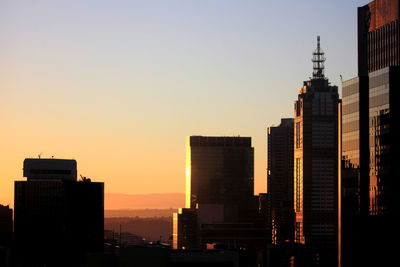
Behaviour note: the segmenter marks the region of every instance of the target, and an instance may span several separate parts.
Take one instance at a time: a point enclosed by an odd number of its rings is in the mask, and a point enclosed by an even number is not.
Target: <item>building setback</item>
[[[267,134],[267,142],[268,146],[267,150],[267,188],[271,203],[271,216],[272,238],[272,244],[279,245],[289,242],[292,243],[294,239],[294,211],[293,207],[294,191],[293,175],[294,139],[294,119],[282,119],[280,125],[276,127],[268,127]]]
[[[311,252],[314,264],[320,264],[324,266],[337,266],[338,244],[338,145],[338,112],[340,103],[337,86],[331,86],[324,74],[324,54],[320,48],[319,37],[318,44],[313,56],[314,69],[312,79],[304,82],[294,106],[294,198],[295,220],[295,242],[305,245]]]

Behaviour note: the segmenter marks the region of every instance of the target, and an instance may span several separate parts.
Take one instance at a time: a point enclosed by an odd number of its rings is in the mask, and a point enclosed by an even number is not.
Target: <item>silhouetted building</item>
[[[256,196],[259,202],[258,207],[258,212],[260,217],[264,222],[264,226],[269,234],[267,236],[267,243],[270,244],[272,243],[272,221],[271,216],[272,218],[271,198],[270,194],[266,193],[261,193],[257,196]]]
[[[8,205],[4,206],[0,204],[0,266],[4,266],[6,267],[11,266],[12,262],[12,251],[13,231],[13,222],[12,209],[10,209]]]
[[[192,136],[187,139],[186,170],[186,201],[187,209],[182,209],[180,213],[174,214],[174,224],[173,247],[179,249],[184,248],[205,248],[215,243],[225,248],[234,249],[244,249],[248,251],[251,259],[255,262],[259,254],[263,254],[270,239],[270,232],[266,227],[266,217],[259,212],[260,199],[254,196],[254,150],[251,146],[251,137],[214,137]]]
[[[331,86],[324,74],[324,54],[320,48],[319,37],[318,44],[313,56],[314,69],[313,76],[309,81],[305,81],[294,107],[295,118],[294,123],[294,186],[295,232],[295,242],[303,244],[312,251],[313,262],[309,264],[320,264],[324,266],[337,266],[338,250],[338,132],[338,111],[340,103],[337,86]]]
[[[272,244],[279,245],[288,242],[293,242],[294,238],[294,212],[293,203],[294,185],[293,181],[294,135],[294,119],[282,119],[280,125],[276,127],[269,127],[267,134],[268,149],[267,156],[267,186],[271,201],[271,215],[272,237]]]
[[[12,209],[10,209],[8,205],[4,206],[0,204],[0,247],[7,247],[11,246],[12,242],[13,224],[13,220]]]
[[[215,249],[211,250],[176,250],[170,252],[170,267],[178,267],[189,266],[198,267],[202,266],[215,267],[233,267],[248,266],[243,258],[243,254],[239,251],[229,250],[222,250]]]
[[[186,167],[186,208],[195,208],[199,205],[204,204],[221,204],[226,207],[230,206],[230,210],[237,209],[239,213],[246,211],[249,203],[253,201],[254,189],[254,150],[251,146],[251,137],[213,137],[191,136],[187,138]]]
[[[198,236],[199,236],[197,224],[197,209],[192,209],[180,208],[178,212],[173,214],[173,249],[191,248],[198,247]]]
[[[266,248],[269,234],[265,225],[252,222],[241,223],[237,222],[228,223],[230,222],[215,222],[213,223],[203,223],[200,227],[200,232],[202,247],[206,247],[207,244],[217,243],[218,244],[223,244],[223,247],[227,249],[244,249],[252,252],[261,251]]]
[[[186,207],[192,209],[199,208],[199,219],[201,223],[220,222],[236,222],[249,220],[256,210],[257,204],[254,199],[254,150],[251,146],[251,137],[214,137],[190,136],[187,140],[186,167]]]
[[[399,130],[395,120],[400,115],[395,99],[395,91],[399,88],[400,39],[399,22],[400,0],[377,0],[358,8],[358,77],[343,82],[342,145],[342,232],[341,236],[342,244],[342,266],[352,266],[356,264],[386,266],[393,258],[395,253],[393,247],[388,240],[388,236],[397,231],[394,225],[394,214],[398,213],[395,194],[398,183],[394,166],[399,160],[398,152],[399,148]],[[354,252],[354,247],[361,248]]]
[[[153,245],[120,247],[114,247],[114,250],[109,253],[99,254],[89,254],[87,267],[129,267],[133,266],[138,267],[160,267],[164,266],[169,267],[182,267],[189,266],[198,267],[202,266],[217,267],[242,267],[253,266],[248,264],[248,256],[246,251],[236,250],[210,249],[197,249],[171,250],[169,247],[162,244],[157,244]]]
[[[103,252],[104,210],[104,183],[93,182],[83,177],[83,180],[78,182],[76,178],[76,160],[51,159],[25,159],[24,164],[24,175],[28,181],[15,181],[15,237],[17,249],[17,266],[70,266],[84,263],[88,252]]]

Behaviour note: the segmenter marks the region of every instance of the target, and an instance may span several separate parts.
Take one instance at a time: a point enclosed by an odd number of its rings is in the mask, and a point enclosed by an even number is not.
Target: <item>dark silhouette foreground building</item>
[[[12,209],[8,205],[4,206],[0,204],[0,266],[4,266],[6,267],[11,266],[12,262],[12,250],[13,230],[13,213]]]
[[[199,267],[207,266],[212,267],[248,267],[247,261],[248,255],[246,251],[234,250],[208,249],[209,250],[197,249],[173,250],[168,246],[162,244],[149,244],[145,246],[133,246],[113,247],[109,253],[101,254],[93,254],[89,255],[87,267],[129,267],[133,266],[138,267],[184,267],[188,266]]]
[[[103,252],[104,210],[104,184],[99,182],[92,182],[84,177],[82,181],[77,181],[76,161],[59,159],[24,159],[24,175],[28,181],[15,181],[15,234],[17,262],[17,266],[77,266],[86,262],[87,252]]]
[[[399,23],[400,5],[400,0],[377,0],[358,8],[358,76],[343,83],[342,144],[342,230],[341,234],[342,248],[342,266],[367,265],[388,266],[395,260],[395,248],[390,241],[390,237],[398,237],[395,217],[399,210],[397,203],[396,191],[399,186],[399,180],[395,166],[399,162],[399,127],[397,121],[400,115],[399,106],[396,102],[399,87],[400,67],[400,27]],[[360,248],[355,252],[354,247]]]
[[[0,204],[0,247],[7,247],[11,246],[12,242],[13,224],[13,214],[12,210],[8,205],[4,206]]]
[[[271,202],[271,215],[272,237],[272,244],[277,245],[281,245],[285,243],[292,243],[294,240],[294,209],[293,205],[294,193],[293,169],[294,147],[293,143],[294,137],[294,119],[282,119],[280,125],[275,127],[268,127],[267,134],[267,142],[268,146],[267,157],[267,187]]]

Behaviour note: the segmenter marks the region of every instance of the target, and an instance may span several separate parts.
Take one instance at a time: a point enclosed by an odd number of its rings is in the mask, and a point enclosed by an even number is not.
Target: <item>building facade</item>
[[[397,183],[396,168],[398,150],[395,150],[398,136],[396,136],[397,130],[398,109],[396,106],[395,96],[396,92],[400,87],[400,67],[388,67],[369,73],[369,132],[370,136],[369,141],[370,161],[369,172],[369,215],[374,216],[387,216],[393,214],[396,209],[395,187]]]
[[[377,210],[385,208],[378,206],[387,205],[380,201],[375,201],[382,193],[383,188],[378,188],[377,181],[379,180],[376,176],[376,165],[379,161],[377,154],[374,147],[377,145],[376,133],[377,121],[377,112],[381,112],[379,122],[382,123],[387,117],[385,129],[389,132],[395,129],[393,124],[389,131],[388,125],[390,114],[389,102],[394,102],[394,99],[389,98],[394,94],[389,92],[395,88],[396,84],[394,78],[398,67],[400,63],[400,29],[399,25],[400,9],[400,0],[377,0],[358,8],[358,79],[360,80],[359,87],[359,124],[360,130],[359,134],[360,144],[360,164],[361,180],[359,192],[360,196],[360,208],[362,216],[377,215]],[[387,167],[381,166],[379,168],[389,168],[388,164]],[[394,106],[392,104],[391,108],[393,111]]]
[[[303,86],[300,90],[294,109],[294,198],[295,220],[295,242],[303,244],[312,251],[313,258],[313,264],[321,264],[325,266],[337,266],[338,254],[338,151],[338,119],[338,113],[340,102],[337,85],[332,87],[324,75],[324,54],[320,48],[319,36],[317,50],[313,54],[314,69],[312,79],[305,81]]]
[[[173,249],[179,249],[194,248],[198,247],[199,242],[198,241],[199,236],[197,224],[197,209],[192,209],[180,208],[178,212],[173,214],[173,246],[172,244]]]
[[[270,243],[270,231],[267,227],[268,214],[265,198],[254,196],[254,150],[252,146],[250,137],[215,137],[191,136],[187,138],[186,169],[186,209],[182,209],[174,215],[174,224],[173,245],[174,249],[191,248],[222,248],[243,250],[251,254],[252,263],[257,263],[261,264],[265,261],[267,244]]]
[[[227,217],[245,216],[248,205],[253,202],[254,194],[254,150],[251,145],[251,137],[217,137],[189,136],[187,142],[186,167],[186,202],[187,208],[195,208],[200,205],[217,204],[223,205],[227,212],[226,217],[230,220],[236,219]]]
[[[292,243],[294,239],[294,211],[293,207],[294,191],[293,174],[294,142],[294,119],[282,119],[280,125],[276,127],[268,127],[267,132],[267,188],[271,203],[271,214],[272,240],[272,244],[279,245],[285,243]]]
[[[359,189],[361,185],[360,172],[360,131],[359,108],[360,101],[359,100],[359,83],[360,79],[357,77],[350,80],[343,82],[342,87],[342,177],[342,213],[356,214],[360,214],[360,200]]]

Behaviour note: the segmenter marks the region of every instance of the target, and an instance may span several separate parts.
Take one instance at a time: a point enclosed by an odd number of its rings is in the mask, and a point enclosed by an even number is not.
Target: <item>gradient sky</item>
[[[255,1],[214,0],[78,1],[21,1],[1,0],[0,8],[0,204],[12,204],[13,181],[22,179],[22,166],[24,158],[38,156],[77,159],[78,172],[97,181],[104,181],[106,193],[124,193],[133,194],[185,192],[185,137],[191,135],[231,135],[252,136],[255,149],[255,192],[266,192],[266,127],[279,124],[281,117],[293,117],[293,104],[303,80],[307,80],[312,74],[312,53],[316,46],[316,36],[321,35],[321,45],[326,54],[326,76],[341,89],[339,75],[346,79],[356,76],[356,8],[370,1]]]

